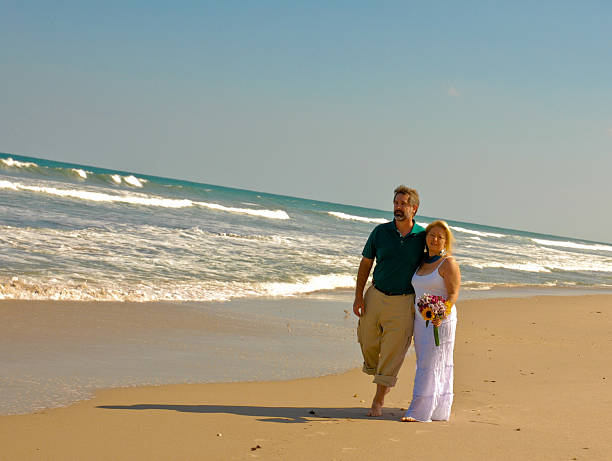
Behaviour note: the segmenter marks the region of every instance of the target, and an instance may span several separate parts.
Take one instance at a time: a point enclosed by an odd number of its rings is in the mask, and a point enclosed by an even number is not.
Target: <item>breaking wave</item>
[[[200,206],[207,208],[216,210],[236,213],[247,214],[255,216],[265,217],[271,219],[275,219],[286,220],[291,218],[285,211],[281,210],[272,210],[258,209],[244,208],[228,207],[215,203],[197,202],[194,203]]]
[[[39,166],[35,163],[31,162],[23,162],[17,161],[10,157],[6,158],[4,158],[0,159],[1,163],[8,167],[21,168],[28,168],[35,167]]]
[[[362,222],[381,223],[385,223],[389,221],[388,219],[380,218],[373,218],[357,216],[352,215],[339,212],[328,211],[328,214],[336,217],[340,219],[358,221]]]
[[[468,229],[462,227],[454,226],[450,226],[452,230],[453,230],[457,232],[465,233],[478,236],[481,237],[491,237],[500,238],[507,237],[506,235],[497,233],[485,232]]]
[[[541,245],[550,246],[562,247],[567,248],[587,250],[598,251],[607,251],[612,252],[612,246],[608,245],[600,244],[583,244],[575,242],[565,241],[556,241],[531,238],[532,241]]]
[[[279,219],[283,220],[290,219],[289,215],[283,210],[276,210],[256,209],[229,207],[215,203],[197,202],[187,199],[174,199],[145,195],[131,195],[129,194],[117,195],[87,190],[73,189],[60,189],[55,187],[30,185],[3,180],[0,183],[0,189],[9,189],[15,191],[25,191],[48,194],[60,197],[69,198],[73,198],[95,202],[112,202],[169,208],[181,208],[190,207],[196,205],[210,209],[227,212],[245,214],[273,219]]]

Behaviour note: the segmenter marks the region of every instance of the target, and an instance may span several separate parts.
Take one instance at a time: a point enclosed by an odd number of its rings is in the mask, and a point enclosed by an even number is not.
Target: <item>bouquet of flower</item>
[[[417,300],[417,304],[419,311],[426,322],[426,329],[428,326],[429,322],[435,319],[440,319],[442,320],[446,318],[450,315],[452,305],[447,300],[440,296],[425,293]],[[439,347],[439,338],[438,327],[434,325],[433,329],[435,345]]]

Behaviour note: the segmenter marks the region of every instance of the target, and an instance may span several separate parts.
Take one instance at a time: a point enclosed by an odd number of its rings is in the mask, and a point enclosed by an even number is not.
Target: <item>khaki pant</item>
[[[397,376],[412,338],[415,311],[414,304],[415,294],[406,295],[388,296],[370,286],[366,292],[364,299],[365,303],[365,312],[359,321],[357,333],[364,360],[363,371],[367,374],[375,376],[373,382],[389,387],[396,386]]]

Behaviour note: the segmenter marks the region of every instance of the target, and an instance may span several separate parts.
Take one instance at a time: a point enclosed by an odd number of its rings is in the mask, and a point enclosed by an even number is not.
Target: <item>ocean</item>
[[[0,300],[31,300],[17,306],[4,305],[0,336],[0,414],[18,414],[59,406],[90,397],[95,389],[150,384],[288,379],[337,373],[359,366],[361,357],[355,337],[356,318],[351,311],[355,278],[363,245],[374,226],[392,219],[391,196],[387,211],[264,193],[0,153]],[[456,239],[455,255],[461,267],[463,282],[459,301],[469,298],[612,291],[612,245],[449,220]],[[424,226],[435,218],[417,215],[416,221]]]
[[[352,289],[363,246],[372,227],[392,219],[391,198],[389,209],[380,210],[191,182],[0,153],[0,299],[151,301],[226,301],[233,298],[278,297]],[[586,288],[608,289],[612,287],[612,244],[596,242],[449,220],[456,239],[455,255],[461,266],[464,297],[498,289]],[[435,218],[417,215],[416,221],[423,226]]]

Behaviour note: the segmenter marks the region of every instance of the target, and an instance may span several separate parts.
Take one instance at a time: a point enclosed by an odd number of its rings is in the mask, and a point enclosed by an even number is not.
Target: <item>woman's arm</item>
[[[448,293],[447,302],[450,306],[454,305],[458,298],[459,290],[461,279],[459,267],[456,261],[452,256],[448,256],[442,265],[439,267],[438,272],[443,279]],[[441,326],[442,320],[437,318],[432,320],[432,324],[437,327]]]
[[[451,304],[455,304],[458,298],[461,281],[461,276],[459,266],[454,257],[448,256],[445,261],[439,269],[439,275],[443,278],[447,291],[448,295],[447,299]]]

